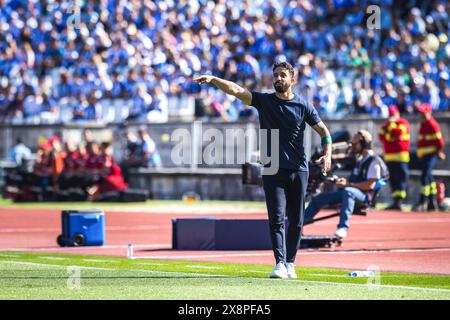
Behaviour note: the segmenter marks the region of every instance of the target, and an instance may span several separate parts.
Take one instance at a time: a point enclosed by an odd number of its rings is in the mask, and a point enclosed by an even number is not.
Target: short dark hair
[[[273,68],[273,70],[274,72],[276,68],[281,67],[287,69],[288,69],[289,73],[290,73],[291,77],[294,77],[294,69],[292,65],[289,62],[285,61],[283,62],[278,62],[274,63]]]

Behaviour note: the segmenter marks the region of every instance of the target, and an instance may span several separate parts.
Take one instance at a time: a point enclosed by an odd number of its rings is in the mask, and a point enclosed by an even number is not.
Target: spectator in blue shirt
[[[98,119],[98,116],[101,111],[100,106],[95,96],[95,92],[91,91],[88,97],[83,95],[79,95],[80,99],[80,103],[75,103],[73,110],[73,121],[93,121]]]
[[[319,116],[326,116],[328,112],[327,111],[326,107],[321,103],[321,99],[319,95],[315,95],[313,98],[313,103],[312,103],[317,112],[318,112]]]
[[[143,166],[148,167],[161,167],[162,165],[160,156],[155,143],[145,128],[139,128],[138,133],[140,140],[140,157]]]
[[[148,94],[146,85],[143,83],[141,83],[136,86],[135,93],[132,99],[132,102],[127,120],[142,121],[147,121],[147,111],[151,106],[152,101],[152,97]]]
[[[243,83],[245,76],[252,75],[258,80],[260,71],[269,68],[274,61],[306,57],[307,65],[301,67],[315,68],[312,62],[321,56],[328,64],[322,74],[343,77],[352,83],[365,76],[361,73],[375,63],[370,81],[371,95],[379,93],[387,105],[385,85],[389,82],[394,84],[395,98],[401,87],[407,86],[415,101],[424,99],[423,94],[414,88],[414,81],[425,82],[432,79],[438,91],[431,91],[426,99],[435,101],[436,112],[442,109],[437,100],[450,85],[448,81],[448,1],[433,1],[420,6],[418,0],[402,7],[392,0],[372,2],[381,7],[381,32],[365,29],[363,17],[368,2],[351,0],[286,0],[262,1],[261,6],[247,6],[236,0],[223,2],[196,0],[185,2],[110,0],[98,2],[85,1],[80,4],[81,24],[74,28],[68,23],[70,3],[66,1],[52,1],[50,5],[41,5],[41,1],[0,1],[0,77],[7,77],[15,96],[25,83],[33,83],[35,78],[49,76],[53,79],[51,96],[55,99],[75,97],[80,93],[87,95],[93,89],[99,91],[99,97],[131,99],[135,95],[137,83],[144,81],[149,90],[160,84],[167,97],[181,97],[198,93],[199,87],[185,80],[210,68],[214,75]],[[317,81],[319,74],[312,74],[311,92],[325,98]],[[336,115],[334,97],[338,93],[334,92],[328,96],[327,108],[332,116]],[[60,68],[67,68],[67,80],[53,76]],[[356,113],[369,107],[367,98],[357,109]],[[300,72],[298,82],[302,83],[311,76]],[[255,89],[261,90],[263,81],[256,81]],[[414,75],[408,74],[411,67],[415,68]],[[401,62],[403,70],[395,68]],[[123,81],[118,74],[124,75],[127,80]]]
[[[93,90],[89,93],[87,101],[88,103],[84,110],[85,114],[85,119],[88,120],[97,120],[99,117],[99,113],[101,112],[100,108],[101,108],[97,98],[95,94],[96,94],[94,90]]]
[[[12,147],[9,153],[9,156],[10,160],[14,161],[18,166],[20,166],[24,160],[32,159],[31,158],[32,154],[31,149],[26,146],[21,139],[22,138],[18,138],[16,141],[16,145]]]

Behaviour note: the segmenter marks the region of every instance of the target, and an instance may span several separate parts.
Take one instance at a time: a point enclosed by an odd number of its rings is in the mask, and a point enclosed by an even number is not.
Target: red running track
[[[60,248],[56,244],[56,238],[60,231],[60,211],[39,209],[0,209],[0,250],[24,250],[37,252],[87,254],[126,257],[127,243],[133,243],[136,257],[146,259],[168,259],[190,261],[203,261],[237,263],[274,264],[272,251],[179,251],[171,250],[171,219],[176,218],[198,216],[194,214],[183,214],[132,212],[106,212],[106,227],[107,237],[105,247]],[[297,265],[353,269],[364,269],[373,265],[377,266],[383,271],[391,271],[421,273],[450,274],[450,213],[406,213],[382,211],[371,211],[367,217],[356,216],[352,218],[348,237],[342,246],[334,249],[300,250],[297,259]],[[304,227],[304,234],[332,234],[336,229],[337,217]],[[230,214],[216,215],[222,218],[265,218],[266,214]]]

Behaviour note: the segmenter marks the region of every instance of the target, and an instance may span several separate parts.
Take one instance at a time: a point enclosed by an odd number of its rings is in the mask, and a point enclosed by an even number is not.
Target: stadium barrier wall
[[[156,144],[162,159],[164,169],[156,173],[142,174],[146,177],[151,177],[152,182],[146,180],[133,173],[132,187],[147,186],[148,191],[159,194],[158,198],[178,198],[186,190],[192,191],[197,190],[201,197],[207,199],[241,199],[244,195],[246,200],[260,200],[263,196],[262,191],[246,186],[242,186],[240,172],[240,164],[208,165],[201,161],[197,164],[193,163],[177,166],[172,160],[171,154],[178,141],[172,141],[171,137],[175,130],[182,129],[190,135],[191,145],[190,151],[192,158],[202,160],[201,154],[212,141],[201,139],[207,129],[217,129],[225,136],[226,129],[240,129],[245,130],[258,128],[258,123],[233,123],[211,122],[198,123],[192,122],[171,122],[160,124],[145,124]],[[125,134],[127,130],[136,131],[143,124],[128,124],[68,123],[63,125],[0,125],[0,159],[6,158],[9,150],[14,144],[16,139],[20,137],[33,151],[37,150],[39,143],[39,137],[47,138],[55,134],[60,135],[63,140],[71,140],[77,143],[82,142],[82,134],[84,129],[90,129],[93,133],[95,141],[112,141],[115,160],[120,163],[125,153]],[[369,130],[374,136],[374,149],[379,152],[383,150],[377,135],[380,127],[386,120],[367,117],[352,117],[352,119],[323,119],[331,132],[347,130],[353,133],[362,128]],[[450,114],[435,116],[441,127],[443,137],[447,140],[446,145],[447,160],[439,161],[436,169],[444,172],[443,179],[448,182],[447,172],[450,168]],[[232,151],[236,154],[245,154],[245,160],[250,161],[254,149],[245,148],[246,144],[228,144],[223,151],[224,155]],[[308,125],[305,134],[305,149],[310,154],[313,147],[320,145],[320,138]],[[408,118],[411,124],[411,132],[412,148],[415,148],[419,123],[419,117]],[[177,168],[185,170],[180,172],[169,172],[170,168]],[[414,182],[416,178],[413,173],[411,191],[416,189]],[[202,145],[197,148],[191,147],[200,144],[200,140]]]
[[[134,188],[145,189],[149,191],[152,198],[165,200],[182,199],[183,195],[194,193],[199,195],[202,200],[230,200],[253,201],[264,201],[264,195],[262,187],[256,186],[243,185],[242,180],[241,169],[237,168],[199,168],[195,169],[183,168],[147,169],[140,169],[130,171],[130,185]],[[408,185],[408,196],[405,203],[413,204],[417,202],[417,197],[421,192],[420,175],[420,171],[416,170],[411,170]],[[378,203],[387,203],[391,201],[390,186],[383,187],[378,196]],[[450,186],[450,170],[435,170],[434,173],[436,178],[443,181],[448,186]],[[335,173],[339,176],[348,177],[351,172],[339,171]],[[450,197],[450,190],[447,186],[446,191],[446,197]]]
[[[114,156],[117,162],[121,161],[124,154],[125,142],[125,131],[130,130],[135,131],[142,125],[136,124],[126,124],[74,123],[68,123],[63,125],[0,125],[0,159],[6,158],[9,150],[14,144],[17,138],[21,138],[33,151],[37,150],[39,143],[39,137],[47,138],[55,134],[61,135],[64,141],[70,139],[77,143],[82,141],[82,131],[87,128],[93,131],[94,138],[98,141],[111,141],[114,149]],[[216,129],[225,134],[226,129],[258,129],[258,123],[239,123],[205,122],[201,124],[201,133],[193,122],[169,122],[171,123],[146,124],[150,134],[155,141],[162,158],[164,167],[176,167],[171,158],[171,152],[178,141],[171,141],[170,137],[176,129],[185,129],[191,136],[193,144],[197,144],[201,136],[209,129]],[[368,117],[354,117],[350,119],[323,119],[332,133],[341,130],[348,130],[353,133],[363,128],[368,130],[375,136],[373,145],[376,151],[381,152],[382,146],[377,136],[380,126],[384,123],[385,119],[376,119]],[[439,161],[436,169],[450,169],[450,113],[447,114],[435,116],[441,127],[443,136],[446,140],[446,152],[448,156],[446,161]],[[320,138],[308,125],[305,134],[305,150],[310,154],[312,146],[320,146]],[[416,146],[419,117],[408,118],[411,124],[411,131],[412,149]],[[228,145],[223,154],[233,151],[238,154],[244,153],[247,160],[253,150],[244,150],[241,145],[236,146]],[[183,167],[207,167],[206,163],[196,165],[186,165]],[[215,167],[236,167],[239,165],[215,165]],[[202,151],[211,142],[203,141]],[[229,148],[239,148],[233,150]]]

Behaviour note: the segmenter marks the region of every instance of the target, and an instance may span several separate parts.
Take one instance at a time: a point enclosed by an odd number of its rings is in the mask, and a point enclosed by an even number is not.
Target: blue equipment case
[[[62,234],[57,237],[57,242],[61,247],[70,246],[100,246],[104,244],[105,240],[105,219],[103,210],[91,209],[86,210],[63,210],[61,215],[62,219]]]

